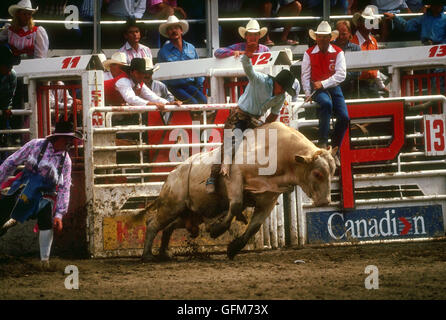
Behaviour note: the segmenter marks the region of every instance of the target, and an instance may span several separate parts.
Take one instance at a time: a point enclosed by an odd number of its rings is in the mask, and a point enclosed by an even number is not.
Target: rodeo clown
[[[0,179],[1,189],[10,188],[5,194],[0,194],[0,208],[2,208],[0,237],[19,222],[23,223],[30,219],[37,219],[37,224],[39,231],[39,239],[41,263],[43,269],[48,269],[50,252],[53,239],[53,228],[59,232],[63,229],[62,219],[68,208],[70,196],[71,180],[71,169],[72,163],[68,151],[73,144],[75,139],[82,140],[82,133],[74,131],[72,119],[64,122],[63,118],[56,125],[55,132],[44,139],[33,139],[5,160],[0,167]],[[20,164],[24,164],[24,170],[11,179],[7,179]]]
[[[349,123],[349,117],[347,108],[343,94],[339,85],[345,80],[346,74],[346,65],[344,53],[340,47],[330,44],[330,41],[334,41],[339,34],[337,30],[332,31],[328,21],[322,21],[319,25],[316,31],[310,29],[309,34],[312,39],[316,41],[316,45],[312,46],[305,52],[302,62],[301,80],[303,89],[305,93],[305,101],[315,100],[319,105],[319,134],[318,147],[323,148],[327,148],[330,128],[330,121],[333,110],[336,116],[336,123],[331,141],[331,146],[339,148],[341,144]],[[336,166],[340,165],[338,153],[335,157]]]
[[[265,114],[271,108],[271,112],[265,120],[266,123],[274,122],[277,118],[284,103],[285,99],[285,91],[292,96],[296,95],[293,85],[295,78],[291,72],[285,69],[280,71],[275,77],[259,72],[254,71],[251,61],[251,58],[258,47],[258,42],[254,39],[250,43],[248,38],[245,52],[241,59],[242,66],[249,80],[249,82],[243,94],[238,101],[238,107],[232,110],[224,125],[224,129],[238,129],[242,132],[249,128],[252,129],[264,124],[259,118]],[[226,175],[225,168],[222,168],[225,146],[223,143],[220,150],[220,163],[212,164],[210,176],[206,182],[206,190],[208,194],[216,193],[216,184],[221,170],[222,175]],[[232,143],[232,155],[236,153],[238,146],[233,138]],[[259,30],[250,30],[250,32],[259,32]]]

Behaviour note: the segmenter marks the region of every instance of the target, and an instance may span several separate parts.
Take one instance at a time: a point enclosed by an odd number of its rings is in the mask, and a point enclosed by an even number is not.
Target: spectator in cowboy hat
[[[350,41],[360,46],[362,51],[374,50],[378,50],[378,43],[374,36],[371,33],[372,28],[377,28],[379,24],[378,10],[376,6],[370,5],[364,9],[362,13],[355,13],[352,19],[352,23],[356,26],[357,30]],[[367,70],[362,72],[359,78],[359,94],[360,98],[376,98],[380,97],[379,91],[382,90],[388,93],[390,91],[385,86],[379,74],[378,70]]]
[[[266,27],[261,28],[258,22],[254,19],[249,21],[245,27],[239,27],[238,31],[240,35],[246,42],[237,43],[224,48],[218,48],[214,53],[215,58],[223,58],[231,56],[237,57],[244,54],[248,46],[255,46],[255,53],[258,53],[270,51],[268,47],[259,43],[259,40],[266,35],[268,31]]]
[[[159,69],[159,65],[153,66],[152,60],[146,57],[146,71],[144,81],[148,88],[152,90],[154,93],[172,103],[176,102],[176,104],[180,105],[182,101],[176,101],[174,96],[168,89],[166,85],[162,82],[157,80],[153,80],[153,73]]]
[[[0,41],[7,41],[14,55],[19,56],[25,56],[29,58],[43,58],[47,57],[49,44],[48,35],[44,28],[35,26],[32,16],[37,10],[38,8],[33,9],[30,0],[20,0],[16,5],[11,5],[8,9],[9,14],[13,17],[11,25],[8,22],[0,32]]]
[[[0,130],[11,129],[10,118],[12,113],[13,101],[17,86],[17,77],[15,72],[12,68],[20,63],[20,57],[14,56],[8,45],[4,44],[0,46],[0,109],[2,113],[0,116]],[[11,136],[7,134],[0,134],[0,147],[10,147],[10,140]],[[8,154],[2,152],[0,154],[0,164]]]
[[[425,13],[421,16],[411,19],[407,21],[400,17],[395,16],[395,14],[388,12],[384,13],[385,19],[393,20],[395,24],[396,29],[405,32],[416,32],[419,36],[421,41],[426,45],[442,44],[446,43],[446,17],[443,12],[443,8],[446,4],[446,0],[424,0],[422,3],[428,7]]]
[[[319,25],[316,31],[309,29],[309,36],[317,43],[305,52],[302,62],[301,81],[305,96],[305,101],[315,100],[319,105],[319,138],[318,143],[319,147],[324,148],[328,146],[329,133],[330,129],[330,121],[333,110],[336,117],[336,123],[331,140],[331,146],[334,148],[340,148],[344,135],[349,123],[349,117],[347,108],[343,94],[340,85],[345,79],[346,75],[346,65],[344,53],[342,49],[330,43],[336,39],[339,33],[337,30],[332,31],[328,21],[322,21]],[[335,157],[336,165],[340,166],[338,155]]]
[[[140,43],[141,36],[141,32],[139,27],[134,19],[128,19],[125,27],[124,36],[126,43],[117,51],[125,53],[127,60],[127,63],[129,65],[133,58],[152,58],[152,54],[150,48]]]
[[[106,72],[104,74],[104,81],[115,78],[116,77],[123,73],[122,66],[128,66],[127,62],[127,58],[124,52],[117,52],[112,55],[110,59],[108,59],[103,62],[103,66]]]
[[[158,52],[158,62],[171,62],[198,59],[199,58],[195,47],[190,43],[183,40],[183,35],[188,32],[189,26],[186,20],[180,20],[175,16],[169,16],[166,22],[161,24],[159,28],[159,31],[162,36],[169,39]],[[169,80],[164,81],[165,83],[176,98],[187,104],[207,104],[207,99],[203,92],[204,77],[198,77],[196,78],[188,78]]]
[[[71,179],[71,170],[72,162],[68,152],[75,140],[82,140],[82,133],[75,131],[72,119],[64,120],[63,116],[56,124],[54,133],[43,139],[33,139],[5,160],[0,167],[0,189],[10,188],[4,195],[0,195],[1,218],[0,225],[0,236],[4,235],[8,230],[16,225],[30,219],[36,219],[39,230],[39,239],[41,263],[43,268],[49,268],[49,260],[53,237],[53,228],[60,232],[63,227],[62,219],[68,210],[70,197]],[[23,171],[13,178],[8,180],[8,178],[21,164],[25,164]]]

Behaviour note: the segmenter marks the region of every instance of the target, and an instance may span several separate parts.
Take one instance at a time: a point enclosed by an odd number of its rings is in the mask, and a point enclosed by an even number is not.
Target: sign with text
[[[308,243],[325,243],[378,240],[401,239],[415,238],[436,237],[444,236],[444,223],[441,205],[427,205],[420,206],[368,209],[357,210],[342,214],[336,211],[322,212],[307,212],[307,225]]]
[[[445,120],[444,115],[424,115],[425,141],[425,154],[428,156],[446,155],[445,130]]]

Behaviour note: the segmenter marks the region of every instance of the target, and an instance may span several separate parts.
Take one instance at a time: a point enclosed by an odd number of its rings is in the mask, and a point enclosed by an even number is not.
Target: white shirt
[[[69,92],[69,90],[65,89],[57,89],[57,100],[58,104],[59,112],[65,109],[65,103],[64,92],[66,93],[67,109],[67,110],[71,110],[72,105],[73,103],[73,99]],[[56,89],[50,89],[49,91],[49,95],[50,105],[51,109],[54,109],[55,105],[55,99],[56,99],[55,95]],[[57,85],[63,86],[65,82],[59,81],[58,80]]]
[[[323,88],[325,89],[337,86],[345,80],[346,74],[346,65],[345,56],[343,50],[337,54],[335,65],[335,72],[332,76],[325,80],[321,81]],[[301,77],[302,87],[306,96],[311,96],[311,67],[310,58],[307,52],[305,52],[302,62],[301,69]],[[314,54],[320,51],[318,45],[315,46],[312,52]],[[332,45],[329,45],[328,50],[331,53],[336,52]]]
[[[132,59],[135,58],[148,58],[152,59],[152,54],[150,48],[146,46],[139,43],[138,46],[138,50],[135,50],[127,41],[124,46],[123,46],[117,51],[125,53],[127,58],[127,64],[130,65]]]
[[[48,54],[49,45],[49,41],[48,36],[46,31],[42,26],[38,26],[34,36],[32,33],[32,37],[36,36],[34,39],[30,39],[34,46],[34,58],[46,58]],[[9,30],[10,24],[7,22],[0,32],[0,41],[8,41],[9,44],[15,47],[20,50],[24,49],[25,46],[29,45],[30,40],[24,39],[30,37],[21,37],[16,33]],[[26,26],[21,29],[25,32],[28,32],[29,30],[28,26]],[[7,36],[9,32],[9,37]]]
[[[110,2],[107,9],[107,13],[119,17],[126,19],[126,18],[131,17],[138,19],[141,19],[144,14],[146,10],[146,0],[110,0]]]
[[[131,79],[127,78],[121,78],[116,82],[115,87],[120,93],[123,98],[127,104],[137,106],[141,106],[146,105],[150,102],[158,102],[166,104],[168,103],[168,101],[158,96],[144,84],[140,84],[136,85]],[[141,89],[139,97],[132,88],[136,88],[137,90]]]

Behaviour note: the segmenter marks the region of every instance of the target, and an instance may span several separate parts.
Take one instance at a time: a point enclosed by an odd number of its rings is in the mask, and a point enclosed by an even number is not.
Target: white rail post
[[[36,80],[32,79],[28,80],[25,77],[24,82],[25,84],[29,81],[28,88],[28,108],[26,109],[31,109],[32,113],[30,117],[30,139],[34,139],[38,137],[38,128],[37,107],[37,95]]]
[[[296,187],[296,192],[297,212],[297,216],[299,235],[299,245],[302,246],[306,243],[306,218],[305,213],[303,207],[303,192],[301,188],[300,187]]]
[[[289,228],[290,232],[290,245],[295,246],[299,244],[298,235],[298,230],[297,225],[298,227],[297,218],[297,212],[296,193],[296,187],[293,192],[289,194],[290,204],[290,224]]]
[[[278,243],[278,247],[284,247],[285,245],[285,235],[284,214],[284,201],[283,194],[281,194],[278,199],[277,214],[277,223]]]
[[[401,72],[399,68],[395,67],[389,67],[389,72],[391,75],[391,84],[390,97],[400,97],[401,95]]]
[[[271,243],[271,247],[274,249],[278,248],[278,242],[277,223],[277,204],[273,209],[270,216],[270,225]]]

